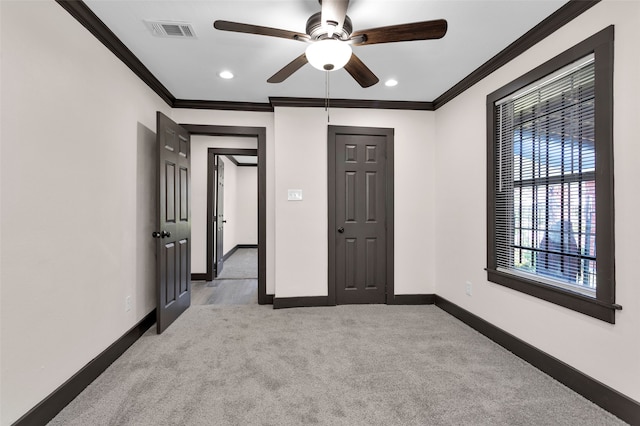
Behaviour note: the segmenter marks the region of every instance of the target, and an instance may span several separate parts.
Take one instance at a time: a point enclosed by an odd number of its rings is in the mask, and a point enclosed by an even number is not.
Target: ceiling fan
[[[312,15],[308,20],[306,26],[306,34],[280,29],[221,20],[214,21],[214,28],[219,30],[283,38],[308,43],[306,51],[284,67],[267,80],[270,83],[281,83],[303,66],[308,63],[321,70],[332,71],[343,67],[364,89],[377,83],[379,79],[352,51],[351,46],[356,46],[407,41],[435,39],[443,38],[447,30],[447,21],[443,19],[380,27],[353,32],[352,21],[346,13],[350,0],[318,0],[321,4],[321,11]]]

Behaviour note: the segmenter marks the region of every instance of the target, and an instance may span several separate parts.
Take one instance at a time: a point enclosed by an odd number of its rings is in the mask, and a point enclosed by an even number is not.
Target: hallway
[[[257,304],[257,289],[258,285],[257,276],[257,257],[258,253],[256,248],[241,248],[237,250],[225,261],[223,270],[219,277],[211,281],[192,281],[192,297],[191,301],[192,305],[242,305]]]

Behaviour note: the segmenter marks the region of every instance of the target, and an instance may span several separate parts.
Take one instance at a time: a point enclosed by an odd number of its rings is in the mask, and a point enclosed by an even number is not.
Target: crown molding
[[[354,108],[377,109],[417,110],[433,111],[433,104],[429,102],[403,101],[369,100],[343,99],[329,99],[327,105],[327,100],[320,98],[275,97],[270,97],[270,102],[273,107],[324,107],[328,106],[331,108]]]
[[[273,112],[273,106],[269,103],[238,102],[228,101],[218,101],[194,100],[176,99],[173,103],[173,108],[199,109],[218,110],[245,111]]]
[[[434,109],[438,109],[495,71],[520,55],[530,48],[544,39],[601,1],[602,0],[571,0],[556,11],[482,65],[462,80],[456,84],[433,101]]]
[[[169,91],[89,8],[82,0],[55,0],[59,4],[111,51],[172,108],[272,112],[274,107],[325,107],[325,99],[318,98],[270,97],[268,103],[194,100],[176,99]],[[602,0],[571,0],[559,9],[441,95],[432,102],[370,100],[330,99],[329,106],[335,108],[389,109],[435,111],[486,77],[601,1]]]
[[[169,91],[149,70],[92,11],[82,0],[55,0],[62,7],[90,32],[106,47],[113,53],[160,97],[171,107],[176,99]]]

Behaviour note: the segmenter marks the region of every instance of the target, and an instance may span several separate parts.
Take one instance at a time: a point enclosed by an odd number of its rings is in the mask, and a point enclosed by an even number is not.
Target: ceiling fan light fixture
[[[333,39],[325,39],[313,43],[308,46],[306,50],[306,55],[308,62],[315,68],[324,71],[334,71],[343,68],[351,58],[352,50],[350,45],[341,41]]]
[[[394,79],[390,79],[385,82],[385,86],[389,87],[393,87],[398,85],[398,81]]]
[[[220,78],[225,79],[232,79],[234,78],[234,74],[231,72],[227,70],[223,71],[222,71],[218,74]]]

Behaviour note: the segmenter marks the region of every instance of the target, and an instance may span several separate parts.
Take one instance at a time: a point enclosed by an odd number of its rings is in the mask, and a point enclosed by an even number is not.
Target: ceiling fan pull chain
[[[328,111],[328,81],[329,75],[328,71],[325,71],[325,111]]]
[[[325,109],[327,113],[327,118],[329,124],[330,122],[330,75],[329,71],[325,71]]]

